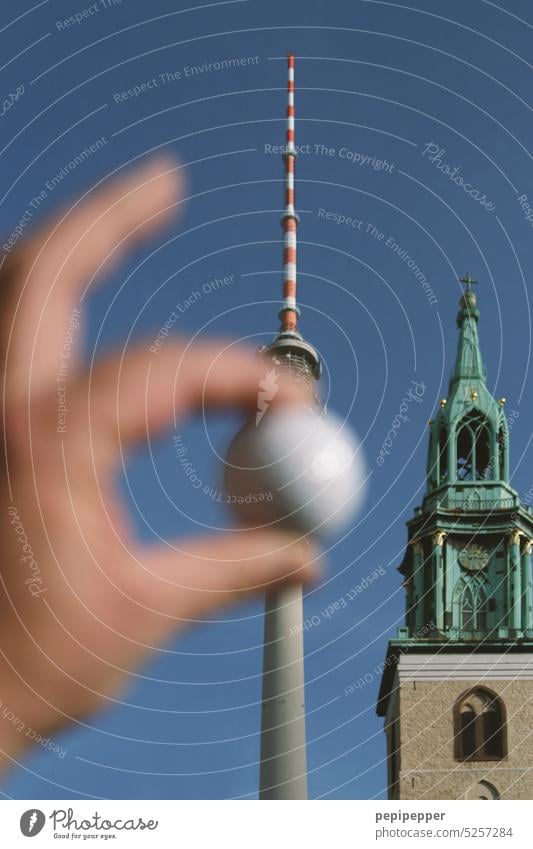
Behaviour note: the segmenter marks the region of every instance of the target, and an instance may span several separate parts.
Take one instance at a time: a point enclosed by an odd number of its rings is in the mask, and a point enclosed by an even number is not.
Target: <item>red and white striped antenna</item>
[[[273,359],[275,366],[281,367],[295,377],[301,378],[311,386],[314,380],[319,380],[321,368],[318,355],[314,347],[303,339],[297,327],[298,319],[300,314],[296,299],[297,277],[297,230],[299,218],[295,210],[295,187],[294,182],[296,153],[295,138],[294,74],[295,58],[292,52],[288,56],[288,95],[286,141],[284,153],[285,169],[285,208],[281,220],[283,231],[283,300],[279,315],[281,325],[278,334],[271,344],[261,349],[262,354]]]
[[[299,314],[296,302],[297,246],[297,228],[299,220],[295,210],[295,192],[294,183],[296,154],[295,141],[294,72],[295,58],[292,52],[288,54],[288,95],[285,158],[285,210],[281,220],[284,235],[283,244],[283,303],[280,311],[281,333],[295,333]]]

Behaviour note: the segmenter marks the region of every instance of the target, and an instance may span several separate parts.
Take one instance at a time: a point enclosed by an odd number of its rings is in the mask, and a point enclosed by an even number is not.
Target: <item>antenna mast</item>
[[[279,591],[266,593],[265,607],[260,770],[260,799],[307,799],[307,789],[304,678],[303,614],[303,596],[301,584],[295,584]],[[297,233],[298,218],[294,203],[294,176],[296,155],[294,121],[294,53],[288,55],[288,97],[285,159],[285,209],[281,220],[283,231],[283,300],[279,315],[281,324],[278,336],[260,354],[292,378],[303,381],[309,389],[310,406],[316,408],[318,403],[312,386],[320,375],[319,357],[314,348],[304,341],[297,329],[299,311],[296,303]]]
[[[285,210],[281,220],[284,235],[283,244],[283,302],[279,317],[281,322],[280,333],[292,333],[296,331],[299,313],[296,303],[297,240],[297,230],[299,219],[295,211],[294,198],[295,200],[294,183],[296,154],[295,141],[294,73],[294,54],[289,52],[288,61],[288,100],[287,111],[286,144],[284,156],[285,166]]]
[[[288,54],[288,68],[286,142],[283,156],[285,165],[285,204],[281,222],[283,233],[283,277],[282,304],[279,312],[280,328],[277,336],[272,343],[264,348],[261,353],[272,360],[275,366],[281,368],[292,377],[302,380],[309,386],[313,402],[317,403],[311,386],[320,376],[320,361],[315,348],[304,340],[297,328],[300,312],[297,305],[297,230],[299,218],[295,208],[295,165],[297,154],[295,143],[295,105],[294,100],[295,84],[294,80],[295,58],[292,52]]]

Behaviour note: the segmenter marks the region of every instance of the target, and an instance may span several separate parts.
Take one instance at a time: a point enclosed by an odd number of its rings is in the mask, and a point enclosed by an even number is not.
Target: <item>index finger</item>
[[[158,158],[103,187],[87,198],[77,202],[44,229],[33,236],[15,252],[13,260],[16,276],[9,293],[7,334],[9,338],[8,346],[10,386],[15,396],[45,389],[54,382],[60,356],[72,311],[88,281],[104,267],[108,268],[120,258],[128,245],[162,226],[178,200],[181,181],[178,175],[178,164],[167,158]],[[31,386],[27,384],[31,372]]]
[[[154,356],[145,345],[132,350],[125,357],[117,356],[98,363],[91,374],[78,383],[75,392],[70,394],[71,410],[90,414],[93,446],[107,461],[116,456],[122,445],[128,447],[145,439],[169,426],[173,419],[183,418],[195,410],[238,407],[255,413],[258,402],[258,396],[268,365],[247,348],[234,342],[215,341],[190,343],[168,340],[167,345]],[[307,396],[306,390],[278,374],[274,404],[302,400]]]

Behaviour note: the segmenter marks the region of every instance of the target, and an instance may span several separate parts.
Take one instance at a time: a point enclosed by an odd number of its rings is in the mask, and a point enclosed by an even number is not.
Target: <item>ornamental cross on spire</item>
[[[466,291],[470,291],[473,284],[478,284],[478,281],[471,278],[470,272],[467,272],[466,276],[465,278],[461,278],[460,277],[459,282],[464,283],[466,286]]]

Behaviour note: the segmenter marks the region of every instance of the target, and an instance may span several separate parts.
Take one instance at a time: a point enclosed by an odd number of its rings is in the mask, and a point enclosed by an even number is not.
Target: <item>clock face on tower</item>
[[[458,557],[460,565],[465,569],[471,572],[476,572],[485,568],[490,558],[490,552],[478,544],[471,544],[460,551]]]

